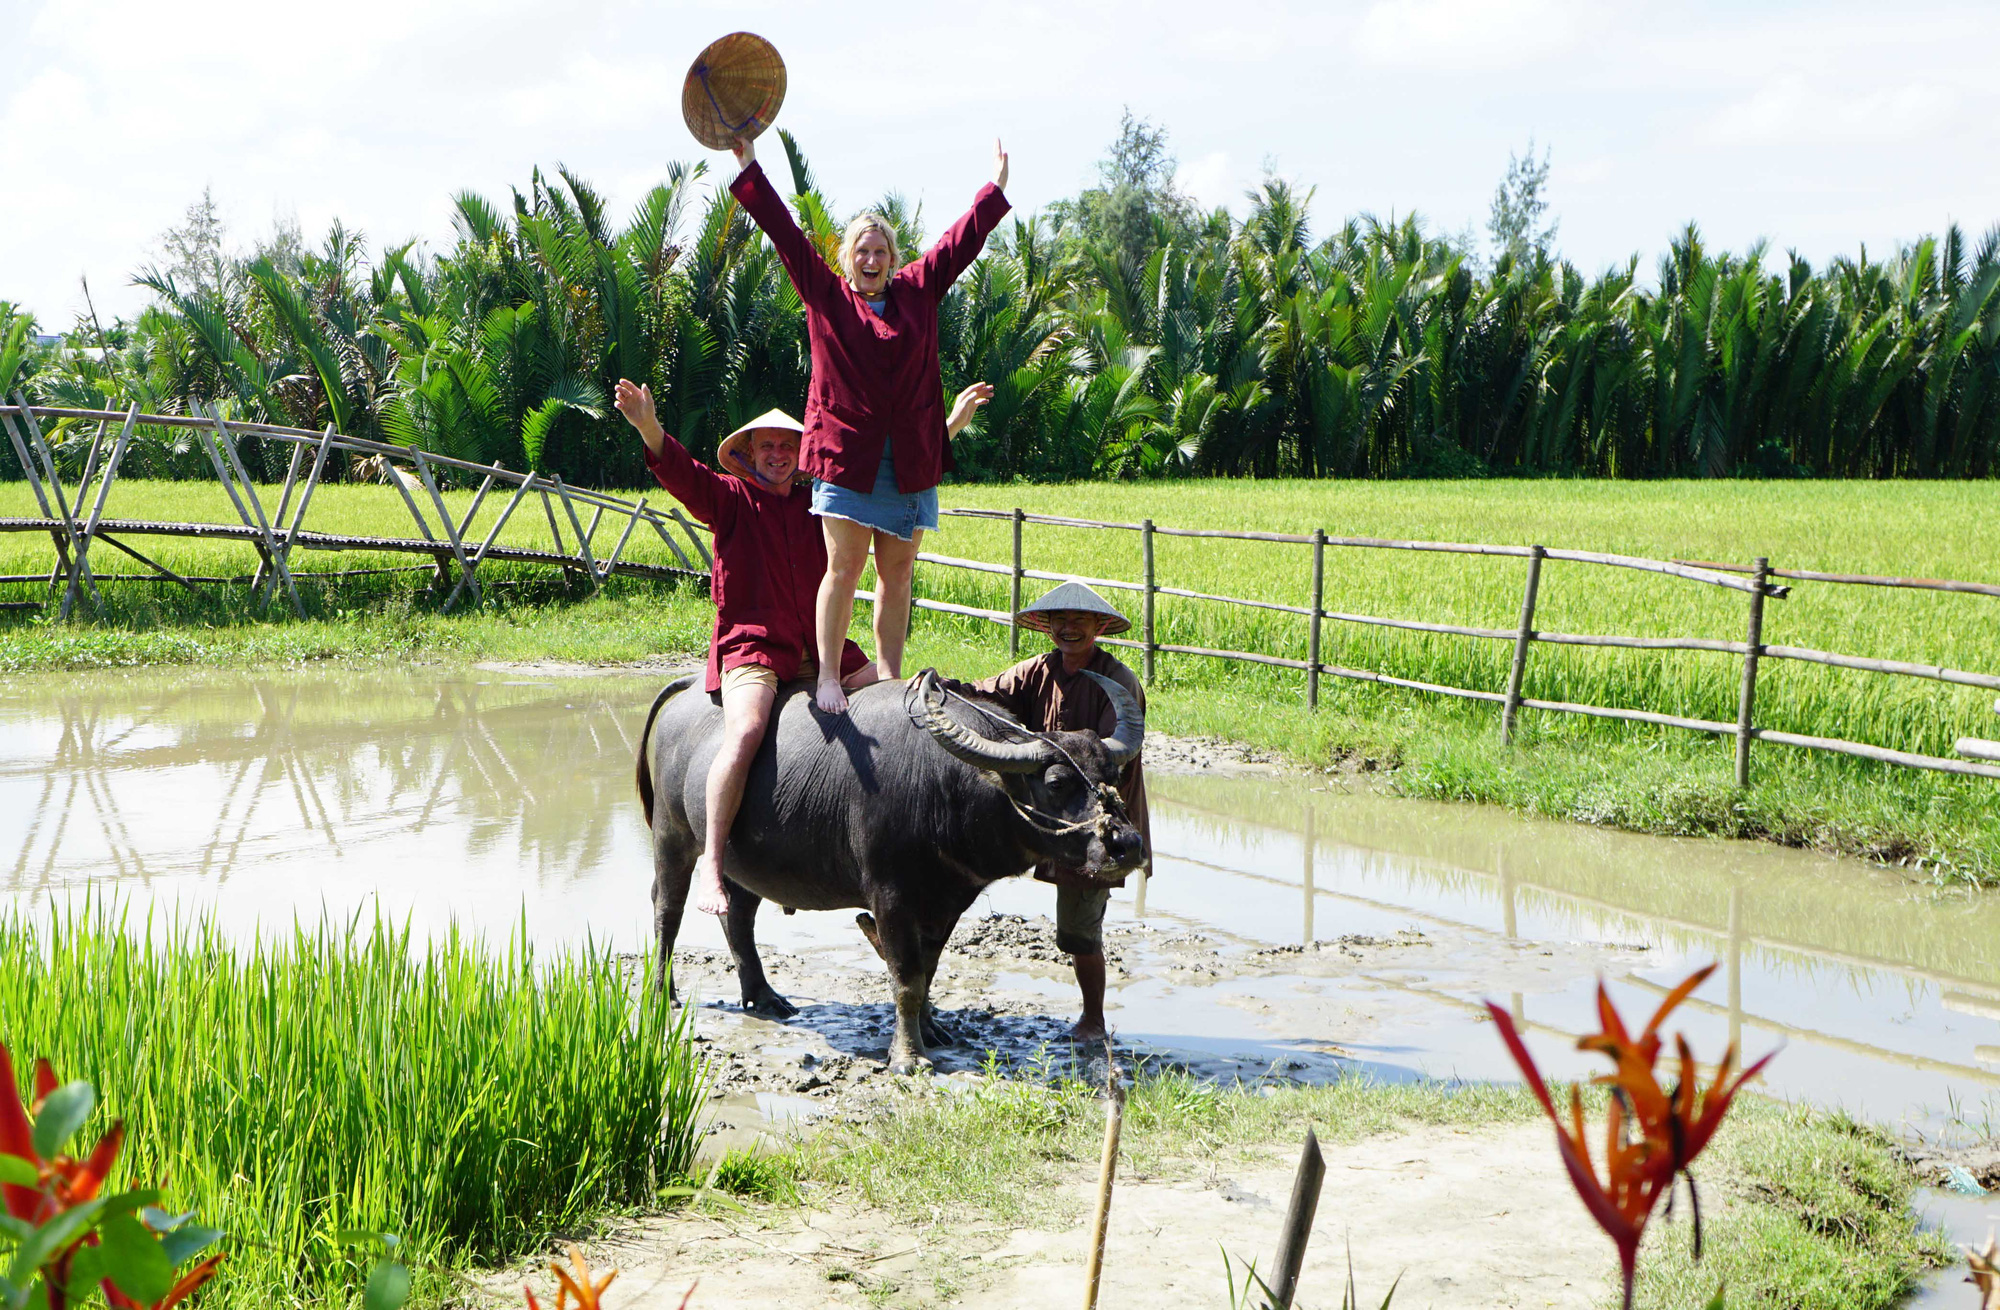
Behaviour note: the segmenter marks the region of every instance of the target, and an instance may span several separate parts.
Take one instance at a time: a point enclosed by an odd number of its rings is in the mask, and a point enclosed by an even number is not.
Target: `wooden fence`
[[[946,515],[1004,521],[1011,524],[1012,560],[1007,564],[920,552],[918,559],[931,565],[1008,576],[1010,609],[1005,613],[919,598],[916,607],[995,622],[1010,627],[1010,651],[1019,655],[1020,629],[1011,616],[1021,608],[1023,580],[1082,581],[1096,587],[1137,593],[1141,596],[1140,640],[1105,639],[1105,644],[1140,650],[1149,685],[1161,653],[1255,663],[1303,671],[1307,706],[1317,708],[1322,677],[1343,678],[1498,705],[1501,740],[1510,740],[1523,709],[1645,723],[1734,739],[1736,783],[1748,786],[1751,742],[1762,741],[1853,756],[1913,768],[2000,779],[2000,741],[1961,737],[1954,747],[1961,759],[1931,756],[1866,743],[1759,728],[1754,722],[1759,665],[1764,660],[1790,660],[2000,691],[2000,675],[1763,643],[1764,604],[1791,594],[1785,579],[1815,583],[1903,588],[2000,597],[2000,584],[1774,569],[1764,557],[1746,565],[1663,560],[1549,547],[1414,541],[1362,537],[1161,527],[1152,521],[1112,522],[1034,514],[1016,510],[944,509]],[[1487,628],[1343,612],[1324,608],[1325,558],[1329,549],[1425,552],[1521,558],[1525,564],[1518,623],[1512,628]],[[1690,718],[1636,709],[1534,699],[1521,691],[1531,651],[1537,644],[1652,650],[1688,650],[1736,656],[1743,663],[1735,722]],[[1746,598],[1743,641],[1550,632],[1534,626],[1543,563],[1546,559],[1646,572],[1740,593]],[[1504,690],[1494,691],[1443,685],[1327,663],[1321,657],[1323,627],[1329,621],[1512,643],[1512,659]],[[1193,591],[1159,582],[1154,541],[1162,536],[1263,542],[1302,546],[1311,550],[1311,599],[1305,606]],[[1307,659],[1158,642],[1156,600],[1162,596],[1300,615],[1308,622]],[[1022,529],[1028,524],[1138,535],[1141,581],[1091,577],[1025,567]]]
[[[219,412],[195,416],[31,406],[19,395],[13,405],[0,404],[0,420],[42,513],[39,518],[0,518],[0,531],[48,532],[57,563],[46,579],[66,619],[82,596],[102,606],[91,561],[91,546],[102,541],[151,571],[116,579],[172,582],[202,595],[201,583],[233,579],[185,577],[146,556],[122,538],[146,535],[241,541],[254,547],[261,563],[248,580],[267,607],[281,586],[300,617],[305,614],[294,579],[399,571],[375,569],[306,574],[292,569],[292,550],[388,552],[430,556],[440,589],[450,587],[442,608],[449,611],[465,593],[480,596],[479,567],[489,560],[552,566],[587,580],[594,590],[613,574],[657,578],[706,576],[712,560],[703,533],[675,507],[666,510],[566,484],[557,476],[517,472],[339,434],[330,425],[322,432],[222,419]],[[106,501],[139,424],[192,430],[240,520],[236,525],[106,518]],[[415,480],[394,471],[388,475],[419,534],[415,537],[358,536],[305,530],[306,511],[335,451],[406,460],[415,467]],[[236,451],[234,437],[252,436],[292,446],[287,473],[276,505],[267,509]],[[41,425],[46,418],[96,421],[98,427],[75,488],[65,486]],[[537,498],[555,543],[553,552],[501,544],[497,538],[517,509]],[[624,560],[624,550],[641,525],[659,534],[680,567]],[[479,479],[471,506],[461,518],[448,513],[441,492],[441,469]],[[471,529],[490,492],[501,485],[514,488],[483,537],[475,541]],[[599,559],[591,546],[606,516],[624,523],[610,556]],[[574,550],[564,543],[563,522],[567,522]],[[0,581],[41,581],[35,576]],[[113,424],[118,432],[105,448]]]

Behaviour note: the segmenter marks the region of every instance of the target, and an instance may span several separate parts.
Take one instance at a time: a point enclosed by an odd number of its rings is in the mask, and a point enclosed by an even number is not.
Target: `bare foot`
[[[837,680],[820,680],[817,685],[815,700],[819,709],[830,714],[846,714],[848,707],[848,702],[845,693]]]
[[[1092,1043],[1101,1042],[1107,1037],[1107,1030],[1101,1019],[1081,1018],[1072,1028],[1067,1036],[1072,1043]]]
[[[698,859],[694,872],[693,904],[696,911],[720,917],[728,913],[728,900],[722,877],[719,861],[705,852]]]

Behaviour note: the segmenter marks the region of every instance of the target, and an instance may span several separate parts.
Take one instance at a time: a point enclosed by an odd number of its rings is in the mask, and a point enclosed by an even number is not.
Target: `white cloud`
[[[1238,206],[1268,157],[1315,194],[1318,231],[1355,212],[1419,212],[1444,229],[1480,223],[1507,156],[1533,136],[1553,150],[1553,192],[1564,251],[1586,268],[1656,254],[1683,220],[1697,219],[1713,243],[1737,247],[1761,235],[1819,258],[1865,240],[1878,249],[1954,218],[1979,229],[2000,217],[2000,172],[1966,164],[2000,152],[2000,94],[1987,65],[2000,37],[2000,8],[1958,0],[1909,0],[1893,13],[1868,0],[1694,0],[1670,5],[1608,0],[1246,0],[1227,6],[1158,0],[1141,14],[1111,0],[935,7],[916,34],[884,29],[832,0],[584,0],[555,11],[527,0],[353,0],[336,11],[225,0],[6,0],[9,70],[23,79],[0,86],[0,297],[24,301],[52,326],[67,326],[84,272],[107,312],[131,312],[144,300],[126,279],[209,183],[243,245],[288,211],[314,240],[336,215],[380,244],[415,235],[448,246],[451,196],[468,188],[500,200],[537,165],[569,164],[623,216],[673,159],[705,158],[678,119],[679,78],[701,43],[736,27],[764,32],[785,53],[792,78],[781,124],[797,132],[836,208],[852,209],[894,188],[921,202],[935,232],[985,178],[992,136],[1008,140],[1016,205],[1029,209],[1090,184],[1124,106],[1169,128],[1183,187],[1203,202]]]

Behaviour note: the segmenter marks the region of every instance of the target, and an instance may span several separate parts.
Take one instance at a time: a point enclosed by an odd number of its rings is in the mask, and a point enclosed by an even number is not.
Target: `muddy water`
[[[1309,778],[1173,771],[1164,759],[1153,777],[1157,871],[1113,900],[1113,1021],[1128,1041],[1308,1074],[1358,1062],[1390,1075],[1509,1075],[1479,1002],[1488,996],[1511,1008],[1556,1071],[1582,1070],[1568,1046],[1587,1027],[1598,974],[1626,1009],[1644,1011],[1694,964],[1721,965],[1690,1007],[1685,1027],[1703,1052],[1734,1038],[1754,1056],[1781,1045],[1771,1089],[1888,1121],[1940,1126],[1953,1107],[1990,1112],[2000,1080],[2000,936],[1992,903],[1928,890],[1855,864],[1745,845],[1652,839],[1343,791]],[[635,738],[660,677],[387,671],[256,674],[159,672],[0,681],[0,884],[13,905],[39,907],[87,893],[214,914],[238,934],[289,926],[294,917],[382,912],[429,934],[455,924],[498,937],[523,924],[536,939],[644,949],[650,860],[630,781]],[[871,968],[846,915],[767,915],[759,932],[777,952],[833,951]],[[1000,966],[994,984],[1045,1000],[1048,1015],[1068,1014],[1075,995],[1059,969]],[[1017,880],[995,888],[983,910],[1046,915],[1049,890]],[[682,935],[689,948],[721,949],[717,927],[704,919]]]

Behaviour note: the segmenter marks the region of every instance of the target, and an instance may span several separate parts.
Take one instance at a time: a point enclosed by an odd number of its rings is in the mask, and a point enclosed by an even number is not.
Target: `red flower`
[[[1731,1079],[1736,1057],[1733,1044],[1725,1051],[1714,1080],[1701,1091],[1697,1064],[1685,1038],[1677,1034],[1678,1076],[1670,1089],[1661,1088],[1655,1070],[1661,1046],[1658,1030],[1665,1018],[1715,970],[1713,964],[1692,974],[1668,994],[1638,1037],[1631,1036],[1600,981],[1597,998],[1602,1031],[1579,1038],[1577,1049],[1602,1053],[1613,1062],[1613,1072],[1592,1080],[1613,1090],[1607,1109],[1602,1182],[1595,1171],[1588,1146],[1580,1089],[1574,1088],[1566,1124],[1508,1012],[1491,1002],[1486,1004],[1527,1083],[1555,1125],[1559,1150],[1572,1182],[1588,1210],[1617,1246],[1624,1283],[1624,1306],[1631,1307],[1638,1249],[1643,1231],[1661,1197],[1670,1191],[1677,1175],[1686,1177],[1695,1207],[1695,1255],[1700,1255],[1699,1207],[1689,1166],[1711,1139],[1739,1089],[1773,1058],[1767,1055]]]
[[[47,1059],[36,1061],[33,1103],[23,1104],[8,1050],[0,1043],[0,1154],[18,1157],[38,1171],[38,1185],[0,1184],[0,1200],[11,1217],[39,1226],[68,1210],[98,1198],[122,1147],[123,1121],[115,1123],[83,1161],[60,1153],[44,1161],[33,1142],[33,1118],[61,1085]],[[101,1284],[112,1310],[172,1310],[211,1277],[223,1256],[218,1254],[200,1262],[183,1275],[162,1299],[147,1306],[119,1292],[108,1279]],[[52,1256],[46,1268],[53,1306],[61,1306],[76,1250],[98,1242],[95,1232],[87,1232]]]

